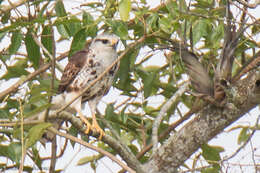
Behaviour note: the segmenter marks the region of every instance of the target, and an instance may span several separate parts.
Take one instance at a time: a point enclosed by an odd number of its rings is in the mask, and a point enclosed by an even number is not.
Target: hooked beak
[[[111,41],[111,45],[115,50],[118,44],[119,40],[120,39],[112,39]]]

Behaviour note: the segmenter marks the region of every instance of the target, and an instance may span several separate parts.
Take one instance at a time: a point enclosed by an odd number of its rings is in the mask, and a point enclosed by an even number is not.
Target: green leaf
[[[117,74],[120,80],[119,83],[120,87],[121,86],[120,88],[124,88],[127,84],[128,79],[129,80],[130,64],[130,58],[126,57],[124,57],[120,62],[120,66],[119,70]]]
[[[11,42],[11,44],[8,49],[10,55],[11,55],[17,52],[18,49],[20,48],[23,36],[20,31],[16,31],[12,33]]]
[[[47,1],[41,8],[39,14],[38,12],[38,17],[41,18],[43,17],[43,15],[46,10],[48,6],[51,1]]]
[[[7,79],[19,77],[21,78],[23,75],[27,75],[28,73],[25,69],[27,66],[27,61],[24,59],[22,59],[18,61],[12,66],[9,66],[7,69],[7,73],[1,78],[3,79]]]
[[[3,39],[7,32],[0,32],[0,41]]]
[[[37,114],[38,113],[39,113],[45,110],[52,105],[48,103],[46,104],[45,104],[41,106],[35,108],[34,106],[33,109],[27,109],[25,112],[24,110],[24,115],[25,117],[29,117]]]
[[[32,147],[32,154],[33,154],[31,158],[31,159],[36,165],[41,171],[42,169],[42,163],[43,161],[41,159],[38,148],[36,147]]]
[[[126,25],[127,24],[121,21],[117,21],[107,20],[109,26],[110,25],[112,27],[113,33],[114,33],[119,36],[121,40],[125,40],[129,39],[128,34],[128,26]]]
[[[112,120],[116,118],[115,114],[116,115],[114,112],[114,108],[113,104],[108,104],[105,111],[105,115],[107,119]]]
[[[28,30],[25,37],[25,44],[29,60],[33,63],[34,67],[38,68],[37,67],[39,66],[40,54],[40,49],[39,47],[35,42],[31,33],[33,31],[29,30]]]
[[[171,34],[172,33],[174,28],[173,29],[172,24],[169,18],[167,17],[163,17],[159,19],[159,25],[160,29],[166,33]]]
[[[147,18],[147,22],[148,32],[152,32],[158,30],[158,21],[159,17],[157,13],[153,13]]]
[[[4,109],[0,109],[0,119],[4,119],[9,118],[9,110]]]
[[[42,123],[34,126],[30,129],[26,138],[26,140],[25,144],[26,148],[28,148],[34,145],[42,136],[45,130],[46,129],[51,126],[53,125],[50,123]]]
[[[83,24],[86,29],[87,34],[88,36],[92,36],[92,37],[96,36],[96,34],[98,30],[97,25],[96,25],[94,20],[91,14],[84,11],[83,14]]]
[[[69,58],[70,57],[76,52],[83,49],[85,47],[86,41],[86,36],[87,36],[84,28],[82,29],[78,32],[77,32],[73,38],[69,54]]]
[[[206,168],[201,171],[201,173],[219,173],[220,169],[216,167],[209,167],[211,168]]]
[[[146,98],[150,96],[152,92],[154,87],[153,88],[154,81],[155,83],[155,78],[157,73],[155,72],[148,72],[141,69],[137,69],[138,76],[139,74],[142,79],[142,81],[144,85],[144,97]]]
[[[8,145],[0,145],[0,156],[2,156],[6,157],[10,159],[14,162],[19,163],[20,161],[20,160],[22,153],[22,147],[20,143],[15,142]]]
[[[53,44],[52,31],[52,27],[49,25],[47,25],[43,27],[43,30],[41,36],[41,41],[43,45],[48,51],[52,56],[53,52]],[[49,56],[45,54],[45,53],[44,51],[45,56],[47,56],[47,57]]]
[[[128,114],[125,114],[125,111],[127,107],[125,107],[121,110],[120,114],[121,122],[122,120],[123,124],[126,124],[128,118]]]
[[[129,18],[129,14],[131,10],[131,0],[121,0],[119,3],[119,12],[120,16],[123,21],[127,21]]]
[[[70,36],[74,36],[81,28],[81,23],[79,19],[75,16],[71,16],[70,21],[69,19],[67,24],[66,22],[66,25],[68,29]]]
[[[218,161],[222,158],[220,156],[220,152],[224,151],[225,150],[221,147],[217,146],[211,146],[207,144],[203,144],[201,147],[202,151],[202,155],[206,161],[210,164],[212,164],[219,169],[220,168],[219,164],[218,164],[215,162],[210,162],[213,161]]]
[[[93,161],[96,160],[100,159],[102,156],[100,153],[99,155],[87,156],[80,159],[77,163],[77,165],[83,165]]]
[[[1,22],[4,24],[6,24],[10,18],[10,11],[5,11],[3,16],[1,18]],[[0,8],[1,8],[1,7],[0,6]]]
[[[243,127],[245,128],[241,128],[243,129],[241,130],[239,135],[238,138],[238,143],[239,145],[244,142],[248,140],[246,139],[248,139],[250,135],[249,132],[249,128],[247,127]]]
[[[119,82],[116,85],[116,87],[125,91],[125,92],[136,91],[136,89],[132,84],[134,81],[130,79],[130,72],[133,67],[134,69],[134,63],[139,52],[139,50],[133,50],[127,54],[120,62],[120,66],[119,70],[115,76],[119,78]]]
[[[85,11],[83,11],[83,25],[89,25],[94,23],[94,20],[91,14]]]
[[[68,133],[73,136],[76,137],[77,137],[78,133],[79,133],[78,130],[79,129],[77,129],[73,126],[72,125],[69,129]],[[75,142],[70,140],[72,146],[74,147],[75,146]]]
[[[57,16],[59,17],[63,17],[67,15],[64,5],[62,0],[57,0],[55,6],[55,11]]]
[[[111,123],[112,126],[114,130],[116,130],[118,133],[119,135],[120,131],[120,127],[118,123],[119,123],[119,117],[114,111],[114,105],[112,104],[108,104],[110,105],[107,105],[105,112],[105,118],[110,121],[115,123]]]
[[[192,33],[193,37],[193,41],[194,45],[202,38],[200,37],[206,36],[208,33],[207,29],[208,25],[205,20],[199,19],[201,20],[198,20],[196,21],[194,26],[193,29]]]
[[[126,146],[131,145],[131,143],[134,139],[134,135],[133,137],[130,133],[126,133],[125,131],[122,131],[120,135],[121,140],[122,142],[123,140],[124,144],[128,145]]]
[[[63,40],[64,39],[68,39],[69,38],[69,34],[65,26],[66,25],[61,24],[57,26],[57,29]]]
[[[103,13],[105,18],[113,18],[114,14],[118,11],[117,4],[118,2],[114,0],[106,0],[105,3],[105,8]]]

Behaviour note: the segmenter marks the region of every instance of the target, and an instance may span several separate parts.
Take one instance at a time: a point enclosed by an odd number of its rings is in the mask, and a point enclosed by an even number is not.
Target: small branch
[[[22,5],[28,1],[25,0],[18,0],[15,2],[10,3],[12,4],[6,5],[1,5],[0,11],[5,12],[6,12],[13,9],[17,8],[17,7]]]
[[[232,83],[237,81],[238,80],[244,75],[250,71],[254,69],[259,65],[260,61],[260,51],[258,52],[254,55],[254,56],[250,58],[250,60],[246,62],[243,66],[236,74],[232,79]]]
[[[24,142],[24,128],[23,124],[24,126],[23,121],[24,123],[23,110],[22,102],[19,98],[19,105],[21,120],[21,139],[22,151],[21,160],[19,168],[19,173],[22,173],[23,171],[24,164],[26,153],[26,148]]]
[[[0,126],[5,127],[11,127],[19,125],[23,125],[21,124],[26,125],[38,124],[44,122],[41,120],[30,120],[28,121],[22,121],[24,122],[18,121],[12,121],[8,122],[0,123]]]
[[[52,138],[51,153],[51,161],[49,171],[51,173],[55,173],[55,167],[57,159],[56,155],[57,149],[56,136],[54,136],[53,140]]]
[[[31,33],[35,42],[43,51],[44,52],[49,56],[52,60],[55,59],[53,55],[46,49],[38,39],[38,37],[33,33]]]
[[[59,154],[57,156],[56,154],[56,159],[61,157],[61,155],[62,157],[64,153],[66,148],[67,148],[68,140],[69,139],[65,139],[65,142],[62,148],[61,149]],[[48,156],[49,157],[44,157],[40,159],[44,160],[48,160],[52,158]]]
[[[130,172],[131,173],[135,173],[135,171],[126,165],[118,159],[115,156],[108,152],[102,149],[92,145],[71,135],[67,134],[64,133],[59,131],[52,127],[49,127],[48,130],[53,133],[70,140],[82,145],[86,147],[96,151],[108,157],[113,161],[115,162],[123,168]]]
[[[49,63],[48,63],[44,65],[40,68],[32,73],[31,73],[26,77],[21,79],[10,87],[4,91],[0,93],[0,100],[2,100],[5,96],[14,92],[23,84],[28,81],[32,80],[35,77],[41,73],[45,71],[51,66],[51,62]],[[67,52],[56,58],[57,61],[62,59],[66,57],[67,57],[68,53]]]
[[[204,105],[192,108],[192,110],[191,110],[185,114],[182,118],[171,124],[164,132],[159,135],[159,140],[165,137],[173,130],[178,126],[184,122],[185,120],[189,119],[192,115],[193,114],[195,113],[205,106],[205,103]],[[136,155],[137,159],[139,159],[147,152],[153,147],[153,144],[151,143],[145,147]]]
[[[226,158],[221,161],[222,162],[229,160],[237,155],[248,143],[251,139],[254,134],[255,133],[258,126],[259,118],[260,120],[260,114],[257,119],[255,124],[255,128],[252,132],[248,138],[243,144],[244,145],[242,145],[230,156]]]
[[[157,151],[158,139],[158,129],[160,124],[166,113],[171,106],[177,99],[179,97],[188,89],[189,82],[187,82],[183,84],[168,101],[164,104],[155,120],[153,125],[152,134],[153,152],[153,156],[156,151]]]
[[[243,0],[236,0],[236,1],[245,6],[249,8],[255,9],[253,8],[256,8],[259,4],[260,6],[260,1],[259,0],[255,0],[255,3],[251,4],[250,4],[247,2]]]

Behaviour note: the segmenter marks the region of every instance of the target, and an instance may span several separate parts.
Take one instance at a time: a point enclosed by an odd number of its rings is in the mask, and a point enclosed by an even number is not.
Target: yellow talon
[[[101,140],[102,138],[105,134],[105,133],[102,128],[101,129],[97,122],[95,119],[92,124],[92,129],[94,129],[100,134],[98,139]]]
[[[85,131],[83,132],[87,135],[88,135],[90,131],[91,127],[91,125],[88,121],[83,123],[87,126]]]
[[[86,126],[87,126],[85,131],[84,132],[87,136],[89,132],[90,132],[91,126],[91,125],[84,115],[82,113],[78,114],[80,115],[80,118]]]

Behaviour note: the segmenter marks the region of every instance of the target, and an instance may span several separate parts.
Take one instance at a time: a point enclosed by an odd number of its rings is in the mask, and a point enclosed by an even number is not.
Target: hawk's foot
[[[86,130],[83,132],[87,135],[88,135],[90,131],[91,127],[91,125],[88,120],[84,117],[82,116],[80,116],[80,118],[86,126]]]
[[[98,139],[101,140],[102,138],[105,134],[105,133],[101,127],[100,129],[100,127],[97,122],[97,121],[94,120],[92,123],[92,129],[91,127],[92,131],[94,129],[100,134]]]

